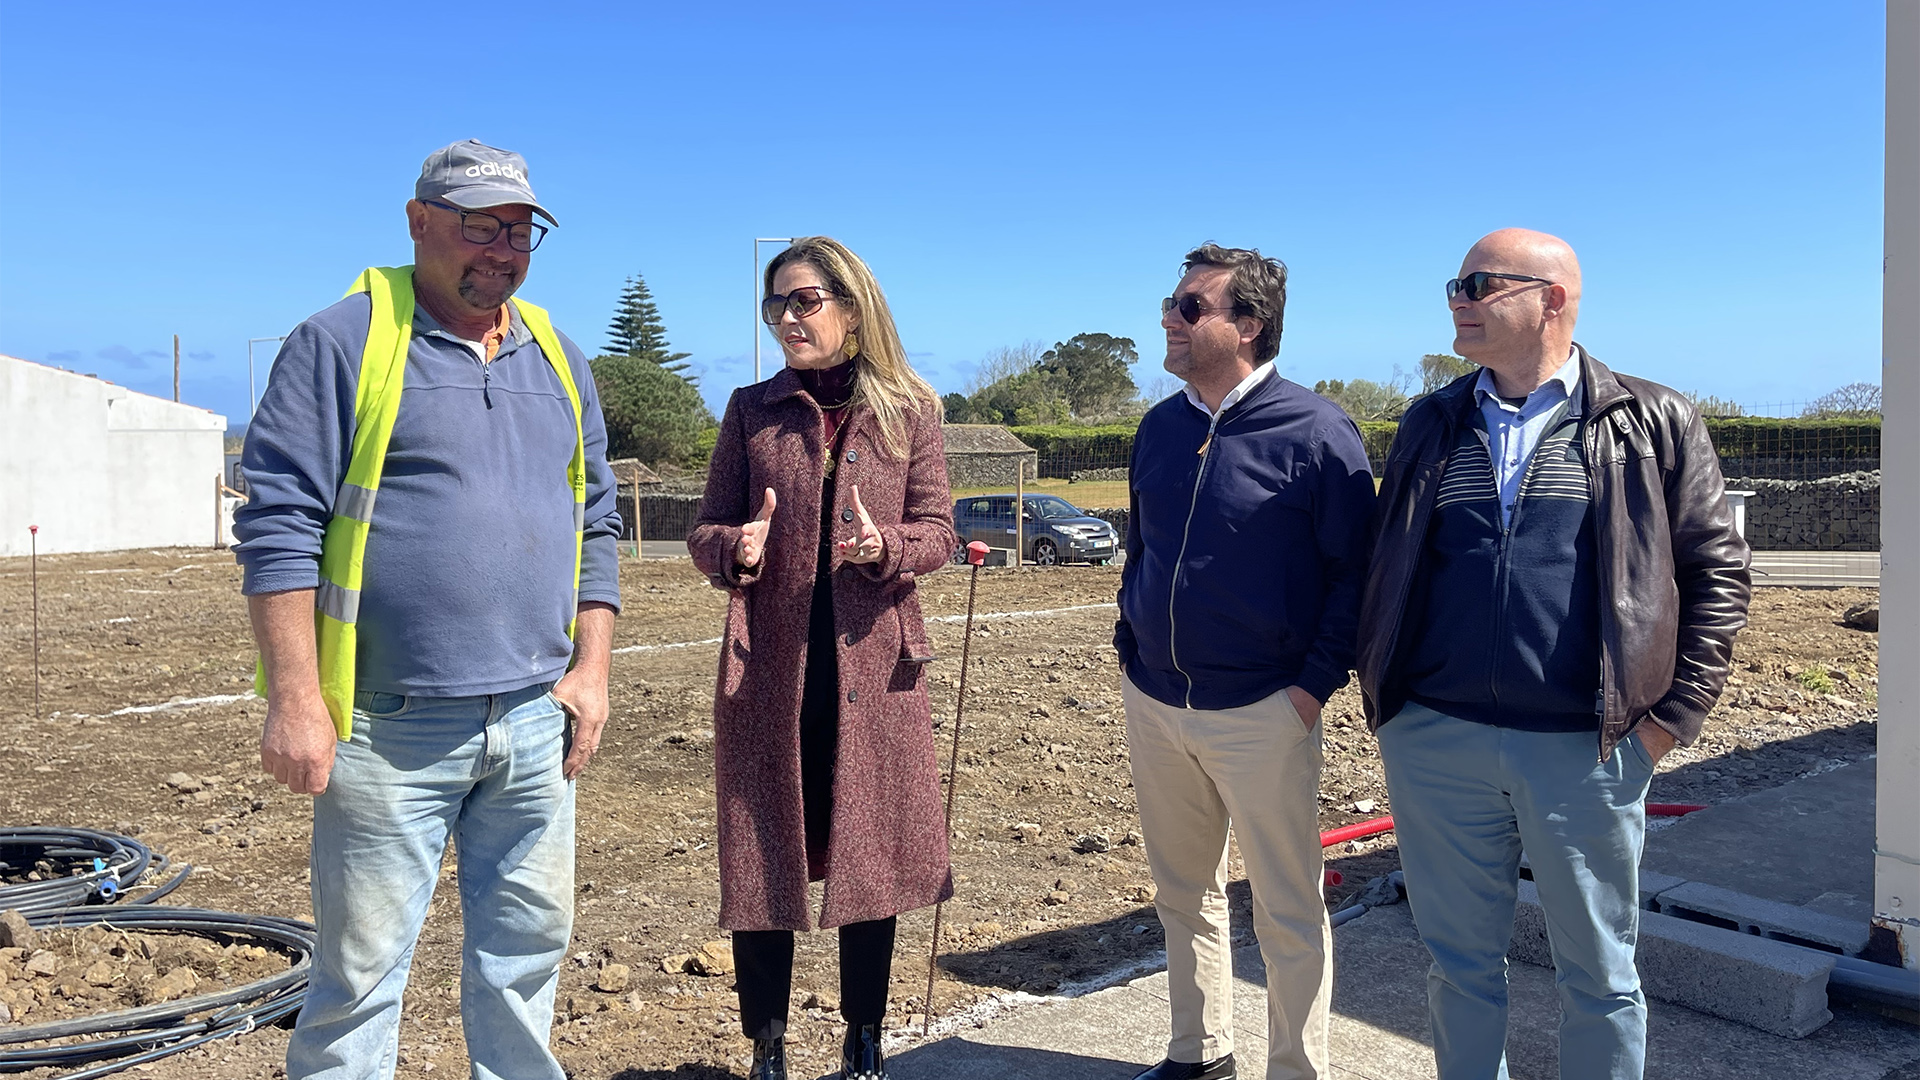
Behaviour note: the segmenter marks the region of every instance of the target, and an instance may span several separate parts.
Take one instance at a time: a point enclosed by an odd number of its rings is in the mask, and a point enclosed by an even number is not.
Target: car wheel
[[[1048,566],[1055,565],[1060,561],[1057,547],[1053,541],[1045,538],[1041,538],[1035,541],[1034,548],[1033,561],[1038,565]]]
[[[1090,560],[1092,566],[1105,566],[1109,564],[1111,560],[1108,558],[1097,558]]]
[[[963,565],[967,563],[967,547],[965,543],[957,545],[952,556],[952,562],[957,565]]]

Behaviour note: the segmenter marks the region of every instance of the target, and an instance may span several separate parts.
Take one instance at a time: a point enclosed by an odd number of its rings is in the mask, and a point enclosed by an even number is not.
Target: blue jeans
[[[308,996],[287,1050],[288,1080],[368,1080],[393,1077],[403,990],[449,837],[455,837],[463,930],[461,1011],[473,1077],[483,1080],[564,1080],[548,1045],[558,971],[571,936],[575,834],[573,785],[561,776],[568,722],[543,683],[506,694],[461,698],[410,697],[363,691],[356,695],[352,738],[339,744],[327,791],[315,798],[310,887],[319,933]]]
[[[1654,764],[1635,734],[1603,761],[1597,760],[1597,732],[1533,733],[1469,722],[1411,702],[1378,732],[1409,901],[1423,941],[1433,956],[1427,988],[1439,1080],[1506,1080],[1507,957],[1513,926],[1519,862],[1524,846],[1544,910],[1560,999],[1559,1060],[1562,1079],[1640,1080],[1644,1063],[1646,1009],[1633,959],[1637,932],[1638,869],[1645,832],[1644,801]]]

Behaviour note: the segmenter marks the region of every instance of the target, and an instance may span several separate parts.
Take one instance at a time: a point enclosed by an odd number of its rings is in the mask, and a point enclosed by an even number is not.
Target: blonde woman
[[[696,527],[688,541],[696,566],[730,595],[715,703],[715,744],[723,927],[733,932],[743,1028],[755,1045],[751,1080],[786,1080],[784,1046],[795,931],[813,929],[808,882],[825,881],[817,925],[839,929],[841,1010],[848,1024],[842,1073],[850,1080],[885,1077],[880,1041],[897,915],[951,896],[947,842],[924,670],[931,653],[914,582],[945,563],[956,545],[936,394],[909,366],[880,286],[862,260],[833,239],[800,238],[768,264],[762,316],[782,348],[786,366],[771,379],[734,391],[722,422]]]

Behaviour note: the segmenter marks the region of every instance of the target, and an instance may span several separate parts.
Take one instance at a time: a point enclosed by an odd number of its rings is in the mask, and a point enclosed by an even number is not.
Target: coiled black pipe
[[[88,1080],[276,1021],[298,1010],[304,1001],[314,945],[314,926],[299,920],[199,909],[128,905],[109,909],[83,908],[27,913],[27,921],[37,929],[75,928],[103,924],[113,929],[249,939],[270,945],[290,958],[288,970],[249,984],[169,1002],[26,1027],[0,1028],[0,1072],[51,1066],[99,1064],[63,1076],[62,1080]],[[7,1049],[21,1043],[76,1039],[56,1045]]]
[[[116,901],[150,869],[164,873],[170,861],[133,837],[80,828],[0,827],[0,878],[23,878],[44,861],[54,867],[41,881],[14,881],[0,885],[0,911],[17,910],[25,913]]]

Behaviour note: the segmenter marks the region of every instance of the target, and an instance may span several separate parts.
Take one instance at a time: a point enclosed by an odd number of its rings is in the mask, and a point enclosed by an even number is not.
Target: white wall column
[[[1890,933],[1906,968],[1920,967],[1920,666],[1914,659],[1920,656],[1920,0],[1888,0],[1887,15],[1883,343],[1882,550],[1875,886],[1876,938]]]

